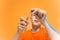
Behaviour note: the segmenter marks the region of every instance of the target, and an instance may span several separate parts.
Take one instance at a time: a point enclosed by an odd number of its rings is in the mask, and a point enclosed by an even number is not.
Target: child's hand
[[[31,11],[32,14],[34,14],[39,17],[41,23],[44,25],[45,21],[46,20],[42,17],[45,16],[46,18],[46,14],[44,13],[47,13],[43,10],[37,8],[33,8]]]
[[[23,16],[22,18],[21,16],[20,21],[18,24],[18,31],[22,31],[26,30],[28,24],[27,19],[26,20]]]

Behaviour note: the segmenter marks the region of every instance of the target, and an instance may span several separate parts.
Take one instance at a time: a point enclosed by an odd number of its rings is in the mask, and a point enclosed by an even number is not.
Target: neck
[[[32,27],[32,33],[35,33],[39,31],[40,29],[41,28],[36,28]]]

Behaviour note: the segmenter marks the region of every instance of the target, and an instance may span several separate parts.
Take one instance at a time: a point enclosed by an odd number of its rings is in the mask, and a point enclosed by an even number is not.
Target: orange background
[[[30,10],[33,8],[40,8],[44,10],[46,10],[47,14],[47,17],[49,21],[52,25],[53,27],[54,25],[54,28],[60,32],[60,26],[59,28],[60,24],[59,26],[60,22],[60,17],[59,19],[60,15],[60,0],[0,0],[0,40],[12,40],[13,36],[16,34],[17,28],[17,23],[19,22],[19,18],[22,16],[26,17],[25,18],[29,16],[30,16]],[[29,26],[32,26],[30,24],[29,24]],[[28,28],[29,30],[30,27],[28,27]]]

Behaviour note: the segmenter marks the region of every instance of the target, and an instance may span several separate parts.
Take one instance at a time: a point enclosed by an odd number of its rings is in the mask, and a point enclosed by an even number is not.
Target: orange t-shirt
[[[29,30],[24,32],[20,35],[18,40],[50,40],[50,38],[47,33],[45,29],[46,28],[40,28],[40,30],[38,32],[34,33],[33,34],[31,30]]]

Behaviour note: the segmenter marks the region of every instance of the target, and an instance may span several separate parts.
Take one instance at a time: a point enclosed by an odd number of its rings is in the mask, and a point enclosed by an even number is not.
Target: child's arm
[[[51,39],[52,40],[60,40],[60,35],[56,30],[52,28],[50,24],[48,22],[46,18],[44,25]]]
[[[21,35],[22,32],[26,30],[28,24],[27,19],[26,20],[23,16],[22,18],[21,16],[20,21],[18,24],[18,29],[16,34],[13,38],[13,40],[18,40],[20,35]]]
[[[51,39],[52,40],[60,40],[60,34],[52,28],[50,24],[48,22],[46,18],[46,13],[45,15],[46,12],[42,10],[37,8],[33,8],[31,11],[32,13],[37,15],[40,19],[41,25],[42,23],[45,27]]]

